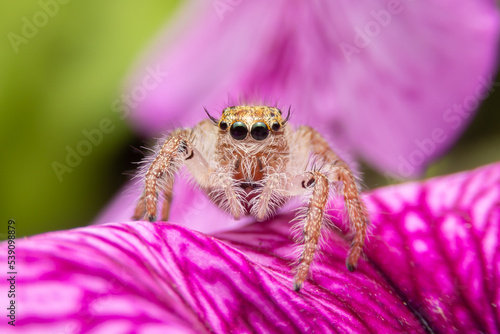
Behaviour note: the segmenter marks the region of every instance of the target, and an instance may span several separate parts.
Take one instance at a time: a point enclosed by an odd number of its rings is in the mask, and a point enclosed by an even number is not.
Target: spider
[[[324,138],[313,128],[306,126],[293,127],[289,124],[290,108],[285,119],[278,107],[243,105],[225,108],[219,119],[213,118],[205,108],[208,117],[191,129],[176,129],[159,142],[156,153],[149,159],[143,169],[144,188],[136,206],[133,219],[137,220],[145,218],[152,222],[157,221],[158,192],[163,191],[164,199],[161,216],[162,221],[168,220],[175,174],[184,164],[192,175],[195,181],[219,207],[229,212],[237,219],[243,215],[250,214],[260,221],[270,218],[289,198],[300,195],[309,196],[306,209],[296,218],[303,222],[302,233],[303,246],[293,281],[294,290],[299,291],[306,279],[318,245],[321,229],[327,219],[325,211],[331,188],[342,194],[352,230],[354,234],[345,264],[350,272],[354,270],[362,253],[369,220],[364,204],[359,194],[356,179],[349,167],[329,146]],[[322,168],[308,168],[312,160]]]

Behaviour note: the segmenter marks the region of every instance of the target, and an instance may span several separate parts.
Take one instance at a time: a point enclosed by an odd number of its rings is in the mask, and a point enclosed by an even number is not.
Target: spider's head
[[[229,133],[232,138],[236,140],[241,141],[248,139],[258,141],[262,141],[273,135],[282,135],[284,127],[289,120],[290,112],[289,108],[287,118],[283,118],[282,113],[278,108],[265,106],[234,106],[223,109],[223,114],[219,120],[209,116],[219,128],[220,131]]]

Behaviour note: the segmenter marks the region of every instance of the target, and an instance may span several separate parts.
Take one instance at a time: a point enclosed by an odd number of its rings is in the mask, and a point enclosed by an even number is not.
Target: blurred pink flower
[[[279,99],[279,105],[293,106],[293,123],[311,125],[330,137],[332,143],[337,147],[367,161],[380,170],[401,177],[414,176],[424,170],[431,161],[452,145],[472,118],[481,100],[488,95],[497,58],[499,17],[496,2],[492,0],[428,1],[395,0],[327,1],[250,1],[219,0],[193,3],[175,28],[170,26],[165,35],[155,41],[130,80],[131,124],[148,134],[157,134],[175,126],[191,126],[205,117],[201,106],[206,105],[215,113],[240,96],[255,96],[270,100]],[[152,69],[169,75],[143,89],[145,75],[149,75]]]
[[[16,245],[17,267],[16,287],[17,315],[15,328],[8,325],[6,319],[0,323],[1,333],[44,333],[53,332],[76,333],[331,333],[426,333],[496,333],[500,331],[499,290],[500,246],[498,237],[500,225],[500,162],[476,170],[430,180],[378,189],[365,196],[373,221],[372,233],[366,248],[366,260],[362,260],[357,271],[351,274],[345,267],[345,256],[349,245],[344,233],[332,230],[326,239],[327,248],[319,255],[310,277],[299,294],[292,290],[292,269],[294,244],[289,235],[291,214],[282,215],[263,223],[256,223],[224,233],[208,235],[175,224],[139,222],[113,223],[45,234],[18,240]],[[9,291],[8,281],[0,280],[0,290]],[[1,305],[8,305],[7,292],[0,295]],[[0,252],[0,262],[7,263],[7,251]],[[331,211],[335,221],[338,211]]]
[[[478,104],[488,93],[497,52],[499,14],[493,0],[437,1],[396,1],[366,0],[353,4],[347,1],[299,2],[254,0],[250,1],[225,1],[196,3],[186,11],[176,28],[169,27],[168,34],[155,42],[131,79],[128,105],[132,107],[130,122],[148,134],[157,134],[173,127],[193,125],[206,117],[201,106],[206,105],[215,115],[227,105],[227,99],[236,100],[240,94],[279,100],[280,105],[293,107],[292,123],[311,125],[329,138],[333,147],[348,161],[354,154],[393,176],[406,177],[422,171],[430,161],[451,145],[471,119]],[[238,223],[229,220],[199,192],[193,190],[183,181],[176,181],[171,222],[197,224],[193,228],[208,233],[236,227]],[[95,222],[128,221],[140,192],[140,188],[129,185],[100,216]]]
[[[500,162],[477,170],[426,181],[378,189],[365,196],[373,220],[372,234],[366,248],[366,258],[355,273],[347,272],[344,261],[348,246],[344,233],[330,231],[326,248],[312,268],[312,275],[299,294],[291,289],[294,244],[289,233],[292,214],[281,214],[271,220],[242,227],[234,225],[199,192],[177,182],[171,222],[184,221],[185,227],[169,223],[123,222],[44,234],[17,241],[17,308],[16,328],[0,322],[1,333],[89,332],[186,333],[215,332],[305,333],[355,332],[414,333],[435,332],[475,332],[492,333],[500,331],[499,292]],[[225,99],[236,99],[240,93],[278,99],[280,105],[293,105],[293,122],[309,124],[326,134],[343,150],[350,150],[381,169],[409,177],[422,170],[428,162],[452,144],[471,117],[480,100],[487,96],[497,48],[498,12],[494,1],[376,1],[296,2],[254,0],[198,3],[199,12],[186,17],[182,28],[172,31],[167,43],[157,42],[158,51],[152,52],[139,67],[157,81],[144,81],[144,73],[139,70],[131,81],[131,122],[146,133],[159,133],[174,124],[192,125],[202,119],[201,105],[222,109]],[[100,221],[118,221],[130,218],[133,202],[119,197]],[[1,280],[0,289],[8,291],[8,280]],[[1,294],[2,305],[9,305],[7,294]],[[0,257],[7,264],[6,251]],[[339,222],[336,210],[330,213]]]

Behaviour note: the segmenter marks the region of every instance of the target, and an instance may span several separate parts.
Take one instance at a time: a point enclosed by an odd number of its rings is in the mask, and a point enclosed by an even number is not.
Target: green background
[[[111,104],[120,95],[123,83],[135,60],[178,7],[178,1],[152,0],[143,1],[111,0],[73,0],[59,6],[59,10],[28,43],[19,45],[19,53],[15,52],[8,38],[8,33],[13,32],[20,35],[24,24],[22,18],[27,17],[30,21],[41,8],[38,1],[3,1],[0,16],[0,132],[2,149],[0,180],[0,209],[2,221],[16,219],[18,237],[47,231],[87,225],[128,177],[122,173],[134,168],[129,162],[140,158],[131,156],[131,145],[138,146],[128,124],[112,111]],[[65,162],[67,145],[74,148],[84,137],[81,131],[94,129],[105,116],[111,119],[115,128],[111,133],[105,134],[102,142],[71,172],[63,175],[63,182],[59,182],[51,166],[53,161]]]
[[[124,79],[138,56],[178,8],[179,1],[152,0],[142,1],[117,1],[75,0],[60,5],[57,13],[25,44],[20,44],[16,54],[7,36],[12,32],[21,35],[24,16],[30,20],[41,8],[38,1],[27,1],[2,0],[2,11],[0,15],[0,122],[0,137],[2,148],[0,171],[0,217],[6,229],[8,219],[16,219],[18,237],[49,231],[87,225],[129,177],[125,174],[136,167],[130,163],[143,157],[131,148],[141,146],[144,139],[136,137],[112,109],[111,104],[120,95]],[[500,86],[488,97],[471,126],[459,142],[450,152],[431,167],[425,177],[463,170],[500,160],[500,135],[499,126]],[[71,172],[63,175],[63,182],[59,182],[51,166],[54,161],[65,162],[67,145],[74,148],[84,137],[81,130],[97,128],[104,116],[111,119],[115,129],[104,136],[101,144],[93,147],[92,154],[83,158],[81,163]],[[392,182],[365,165],[366,184],[370,189]],[[0,231],[0,237],[5,238],[6,231]]]

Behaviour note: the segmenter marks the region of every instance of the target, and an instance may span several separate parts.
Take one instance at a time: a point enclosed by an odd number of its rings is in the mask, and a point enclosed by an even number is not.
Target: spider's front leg
[[[168,218],[173,181],[176,173],[182,164],[194,164],[188,162],[196,157],[194,163],[204,166],[208,165],[191,143],[190,130],[180,129],[171,133],[147,168],[144,177],[144,187],[143,192],[137,204],[133,217],[134,220],[139,220],[146,217],[150,221],[156,221],[157,213],[157,204],[159,191],[163,190],[165,194],[165,198],[164,209],[162,213],[162,219]]]
[[[299,290],[308,273],[316,245],[319,239],[321,225],[328,196],[330,183],[340,182],[342,185],[340,194],[343,196],[350,223],[350,230],[354,232],[354,237],[346,261],[347,268],[352,271],[356,268],[364,246],[369,220],[368,214],[359,193],[355,177],[347,165],[329,146],[325,139],[316,131],[310,127],[302,126],[295,132],[295,139],[298,148],[303,147],[310,148],[312,154],[324,165],[320,172],[307,172],[296,177],[288,186],[291,195],[300,194],[300,188],[314,187],[307,211],[304,229],[305,246],[300,261],[294,284],[295,290]]]
[[[319,172],[305,172],[292,179],[287,188],[290,194],[297,195],[303,193],[308,189],[312,188],[312,194],[306,210],[305,217],[299,217],[304,219],[303,235],[304,245],[294,279],[294,290],[299,291],[308,274],[319,240],[324,219],[326,205],[329,195],[329,181],[326,176]]]
[[[237,218],[242,214],[243,209],[235,190],[230,175],[221,171],[214,170],[193,144],[193,136],[191,130],[180,129],[175,131],[168,137],[151,163],[147,168],[144,178],[144,189],[134,212],[133,219],[138,220],[145,217],[150,221],[155,221],[157,213],[157,206],[159,191],[163,189],[165,196],[165,200],[162,212],[162,220],[167,220],[168,218],[174,178],[176,173],[182,165],[186,166],[196,181],[202,189],[210,189],[214,188],[222,193],[228,204],[229,211]],[[203,125],[201,122],[198,127],[194,129],[203,134]]]

